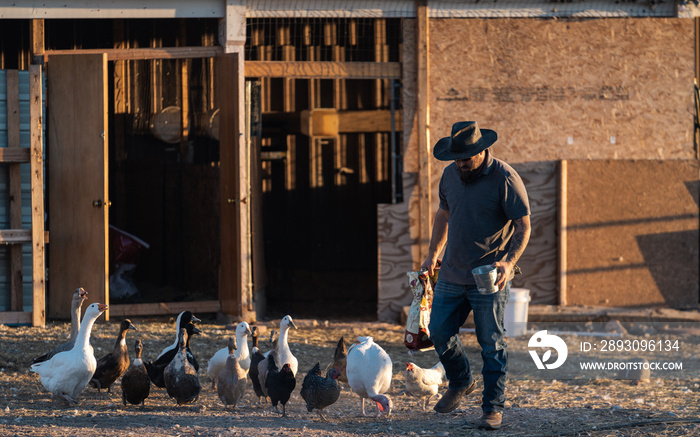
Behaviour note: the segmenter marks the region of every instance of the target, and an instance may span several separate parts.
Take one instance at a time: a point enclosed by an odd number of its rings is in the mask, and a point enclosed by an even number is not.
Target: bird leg
[[[286,414],[286,406],[287,405],[283,404],[282,405],[283,412],[282,417],[287,417]]]
[[[77,401],[66,394],[61,394],[57,396],[65,400],[69,403],[76,404],[77,406],[78,402]]]
[[[320,417],[323,421],[328,422],[328,421],[324,416],[322,413],[322,411],[318,409],[316,409],[316,411]]]
[[[361,399],[361,410],[362,416],[366,416],[365,409],[365,400],[362,396]]]

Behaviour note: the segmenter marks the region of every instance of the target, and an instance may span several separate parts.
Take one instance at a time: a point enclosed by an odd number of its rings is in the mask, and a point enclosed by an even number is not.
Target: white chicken
[[[248,335],[253,335],[248,323],[244,321],[239,323],[236,328],[236,343],[238,347],[234,354],[241,368],[246,372],[250,369],[251,357],[247,339]],[[212,381],[212,389],[216,388],[216,383],[219,373],[225,368],[229,353],[229,347],[227,346],[217,351],[211,358],[208,363],[207,374]]]
[[[349,348],[347,355],[347,365],[346,370],[348,383],[351,389],[360,396],[361,400],[362,415],[365,416],[365,399],[370,399],[376,402],[378,410],[377,415],[385,414],[390,415],[393,405],[391,400],[385,393],[390,389],[392,374],[392,362],[387,352],[374,342],[372,337],[358,337],[359,344],[355,344]]]
[[[36,363],[31,366],[30,370],[40,376],[42,385],[55,396],[62,398],[73,404],[77,404],[76,397],[86,388],[96,369],[97,362],[90,344],[91,331],[95,321],[109,306],[97,303],[89,305],[81,322],[79,331],[72,349],[58,353],[46,361]]]
[[[434,396],[438,394],[438,390],[445,379],[445,369],[441,362],[439,362],[431,368],[424,369],[412,362],[406,362],[405,381],[406,392],[413,396],[424,400],[423,406],[423,410],[426,410],[429,400]]]

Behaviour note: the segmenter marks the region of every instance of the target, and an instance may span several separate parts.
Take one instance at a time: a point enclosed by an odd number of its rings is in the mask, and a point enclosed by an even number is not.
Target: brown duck
[[[142,360],[141,356],[143,347],[141,340],[137,339],[134,346],[136,357],[131,365],[123,375],[121,380],[122,396],[123,404],[126,406],[128,402],[134,405],[145,405],[145,399],[149,396],[151,382]]]
[[[113,351],[104,356],[97,361],[97,367],[93,376],[90,381],[90,385],[98,389],[98,393],[102,388],[106,388],[108,392],[111,392],[111,385],[129,368],[129,361],[128,348],[126,344],[126,332],[130,329],[136,329],[129,319],[125,319],[120,326],[120,330],[114,345]]]

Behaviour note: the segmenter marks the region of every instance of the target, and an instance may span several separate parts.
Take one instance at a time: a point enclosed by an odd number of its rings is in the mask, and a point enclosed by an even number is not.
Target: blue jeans
[[[430,336],[440,360],[444,366],[450,389],[456,390],[468,387],[474,380],[464,348],[457,334],[465,322],[470,312],[474,311],[474,321],[477,340],[482,350],[481,354],[483,362],[482,372],[484,384],[482,399],[482,411],[502,412],[505,402],[505,387],[507,368],[507,356],[504,323],[505,308],[509,300],[510,290],[510,280],[503,289],[493,294],[480,294],[476,286],[460,285],[443,281],[439,279],[435,287],[429,328]]]

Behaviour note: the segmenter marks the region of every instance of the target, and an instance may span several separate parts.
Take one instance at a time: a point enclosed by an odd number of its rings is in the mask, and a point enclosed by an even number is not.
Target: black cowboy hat
[[[443,161],[450,161],[460,159],[467,159],[478,154],[493,144],[497,139],[497,132],[487,129],[479,129],[476,121],[463,121],[453,124],[451,136],[440,139],[434,147],[433,154],[436,159]]]

